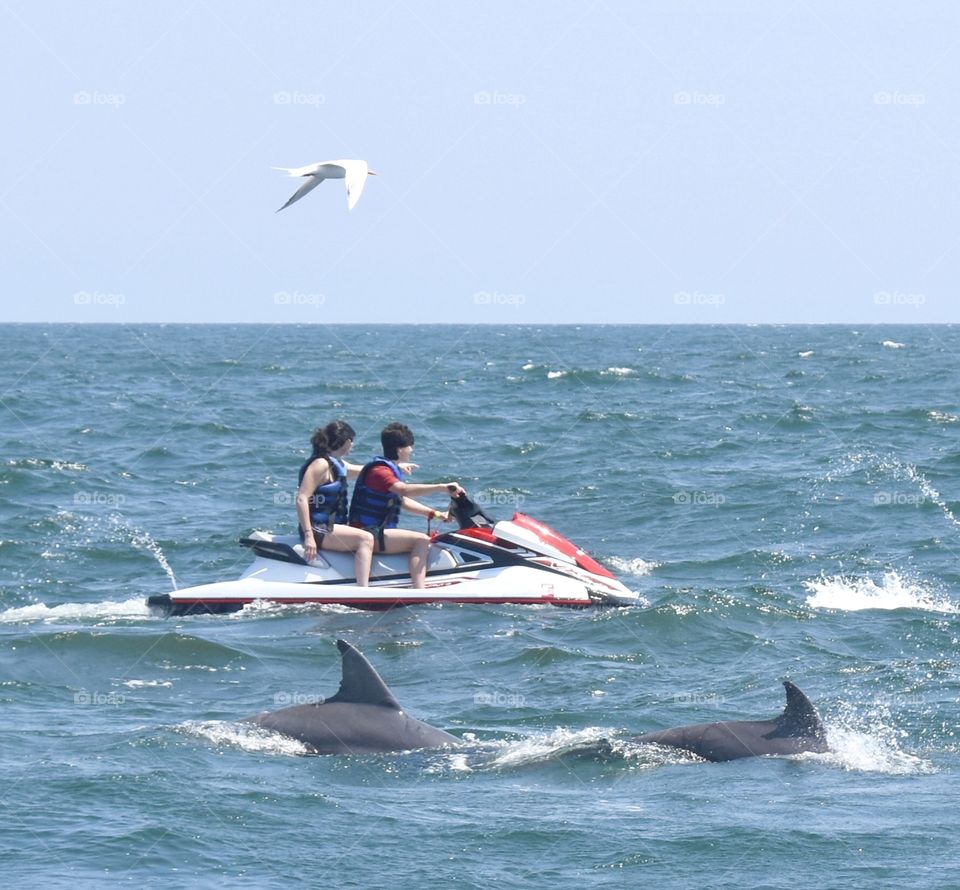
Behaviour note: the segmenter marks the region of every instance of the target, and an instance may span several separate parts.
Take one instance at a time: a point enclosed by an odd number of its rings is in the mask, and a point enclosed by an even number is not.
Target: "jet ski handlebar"
[[[469,496],[465,490],[451,498],[450,511],[451,516],[455,517],[460,528],[492,527],[496,520],[491,517],[479,506]]]

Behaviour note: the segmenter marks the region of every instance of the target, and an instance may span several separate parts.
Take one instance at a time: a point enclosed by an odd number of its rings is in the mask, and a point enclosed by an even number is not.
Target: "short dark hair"
[[[387,425],[381,432],[381,441],[383,452],[383,456],[390,460],[395,460],[399,457],[398,452],[401,447],[412,446],[415,440],[413,432],[406,425],[396,422]]]

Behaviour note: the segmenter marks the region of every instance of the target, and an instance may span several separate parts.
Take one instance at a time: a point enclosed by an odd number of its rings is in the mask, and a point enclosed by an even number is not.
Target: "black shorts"
[[[322,544],[326,535],[333,530],[327,526],[317,526],[313,525],[311,529],[313,533],[317,550],[322,549]],[[301,533],[301,540],[303,539],[303,535]]]

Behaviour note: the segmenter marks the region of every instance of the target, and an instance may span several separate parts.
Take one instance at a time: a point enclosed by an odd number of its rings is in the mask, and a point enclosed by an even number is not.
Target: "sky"
[[[960,323],[956,286],[960,228],[960,5],[953,2],[506,2],[246,2],[167,0],[163,3],[0,0],[3,136],[0,142],[0,266],[3,322],[456,323]],[[351,212],[342,181],[325,182],[299,202],[277,214],[299,183],[270,168],[340,158],[362,158],[377,172]]]

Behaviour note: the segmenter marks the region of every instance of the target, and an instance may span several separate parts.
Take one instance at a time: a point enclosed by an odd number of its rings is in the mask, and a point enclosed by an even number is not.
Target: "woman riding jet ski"
[[[493,520],[463,492],[451,502],[450,514],[458,528],[428,537],[424,588],[413,587],[406,553],[373,553],[369,587],[356,586],[353,554],[321,550],[309,561],[298,535],[281,536],[258,531],[239,541],[254,551],[254,561],[239,579],[197,586],[149,598],[148,605],[165,614],[179,615],[215,612],[235,612],[256,601],[283,604],[339,604],[368,609],[386,609],[402,605],[443,602],[468,603],[552,604],[576,607],[636,605],[640,596],[627,588],[603,566],[549,527],[519,512],[508,520]]]

